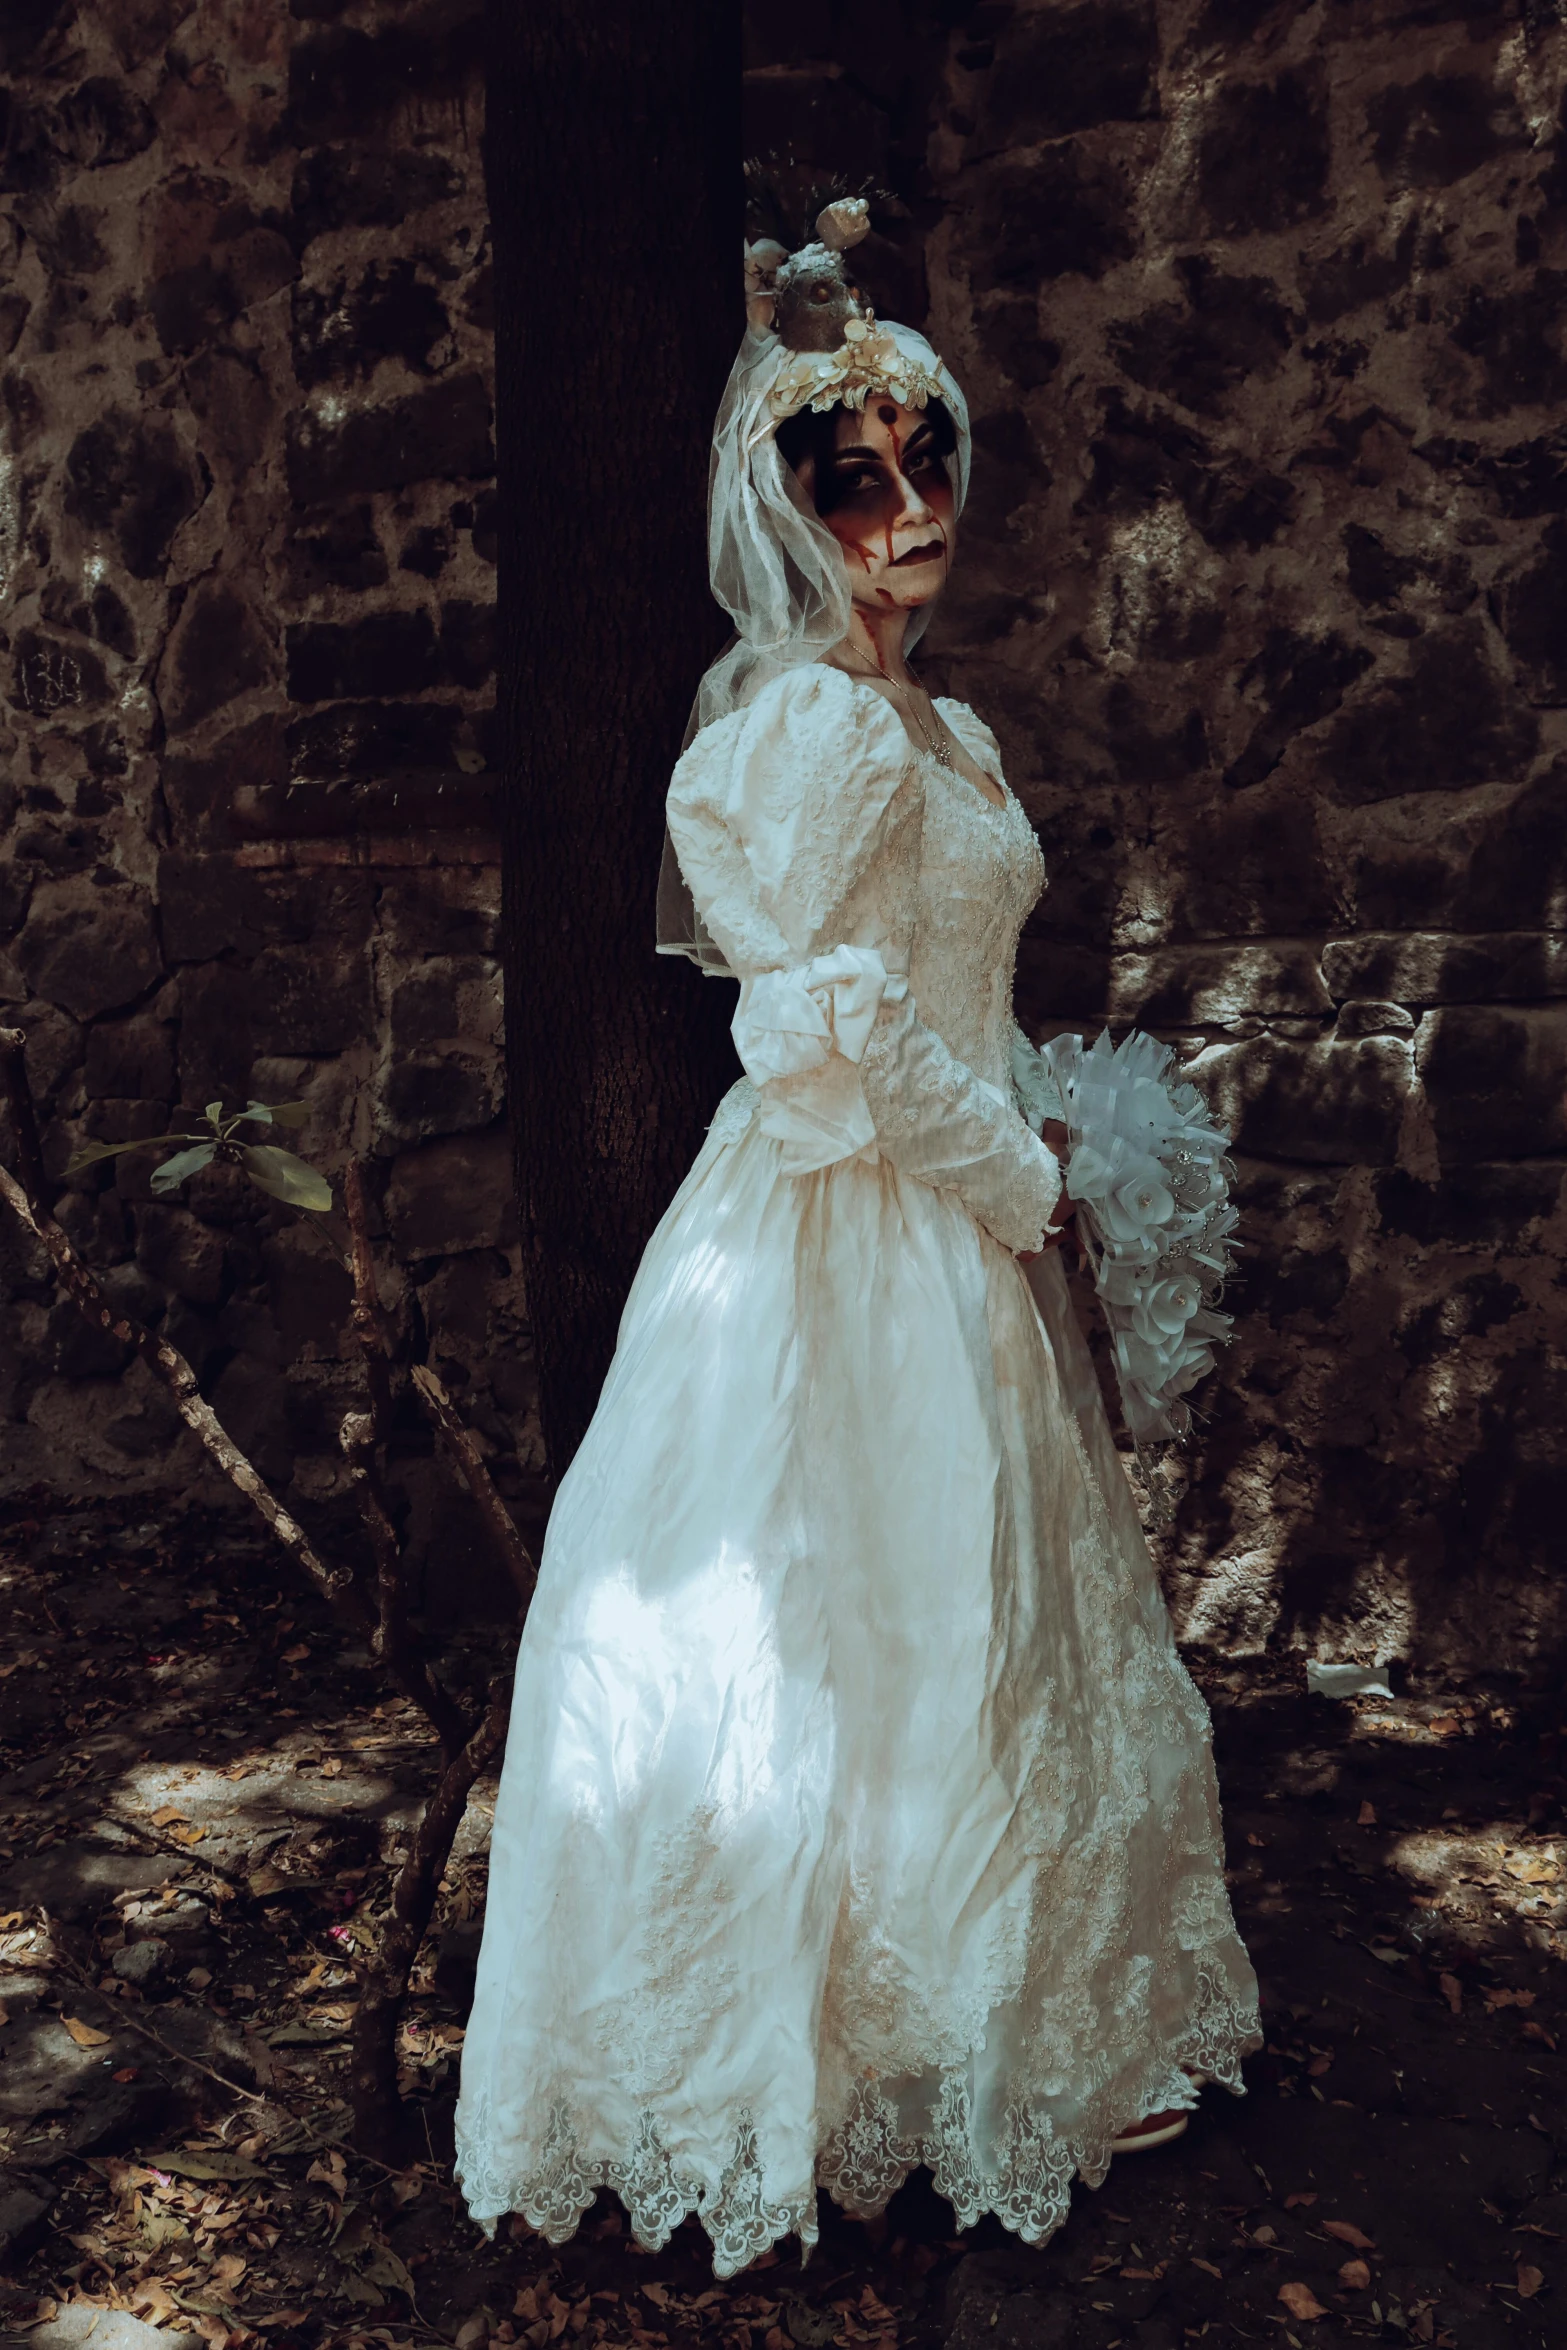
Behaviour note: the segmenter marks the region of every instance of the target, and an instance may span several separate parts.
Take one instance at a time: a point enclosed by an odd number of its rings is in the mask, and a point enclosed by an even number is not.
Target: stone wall
[[[398,1309],[423,1323],[525,1511],[538,1512],[540,1461],[509,1193],[496,971],[499,882],[490,767],[494,534],[489,295],[478,0],[256,3],[252,0],[40,0],[5,20],[0,325],[3,378],[4,869],[0,993],[25,1028],[54,1173],[78,1141],[160,1133],[176,1105],[304,1098],[312,1115],[300,1147],[324,1165],[368,1153],[404,1280]],[[318,1236],[245,1183],[200,1176],[170,1202],[150,1192],[157,1153],[117,1161],[66,1193],[60,1215],[114,1285],[191,1357],[223,1420],[297,1502],[327,1501],[337,1486],[335,1426],[357,1377],[343,1337],[344,1278]],[[200,1475],[154,1383],[78,1323],[8,1233],[3,1478],[122,1490]],[[416,1513],[439,1506],[417,1458],[406,1468]]]
[[[1539,1660],[1564,1628],[1562,1287],[1567,965],[1567,342],[1566,36],[1554,7],[1462,1],[1095,0],[1090,6],[980,7],[951,44],[933,117],[926,258],[935,338],[964,380],[975,414],[977,492],[966,563],[938,639],[944,672],[994,720],[1054,872],[1026,950],[1019,998],[1035,1027],[1135,1021],[1177,1041],[1236,1133],[1247,1244],[1237,1342],[1213,1384],[1170,1559],[1187,1633],[1238,1651],[1325,1635],[1333,1647],[1476,1662]]]
[[[1567,347],[1567,145],[1561,138],[1566,40],[1553,7],[1468,0],[1090,0],[1086,6],[751,0],[747,143],[791,189],[837,169],[886,191],[866,272],[884,310],[929,327],[970,393],[977,463],[958,582],[930,642],[930,673],[990,717],[1046,847],[1054,882],[1025,946],[1019,1000],[1033,1028],[1136,1021],[1177,1042],[1236,1128],[1248,1243],[1237,1340],[1203,1402],[1166,1565],[1185,1629],[1231,1653],[1320,1639],[1335,1651],[1535,1667],[1563,1628],[1560,1295],[1567,703]],[[526,1508],[541,1491],[500,1124],[488,733],[489,437],[476,14],[471,5],[60,5],[34,0],[11,31],[0,261],[6,468],[0,503],[13,833],[1,889],[0,998],[25,1001],[57,1166],[79,1135],[158,1131],[170,1101],[305,1094],[314,1154],[372,1153],[406,1288]],[[340,1342],[341,1278],[284,1217],[208,1180],[171,1207],[125,1162],[63,1210],[101,1264],[200,1361],[219,1410],[298,1499],[331,1495],[334,1418],[354,1377]],[[4,1477],[117,1487],[191,1474],[154,1393],[97,1350],[6,1236]]]

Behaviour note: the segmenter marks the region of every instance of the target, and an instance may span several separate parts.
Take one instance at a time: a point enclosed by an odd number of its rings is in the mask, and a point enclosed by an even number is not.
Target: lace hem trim
[[[623,2160],[585,2158],[571,2109],[563,2099],[552,2104],[542,2160],[525,2178],[510,2180],[484,2160],[482,2122],[459,2146],[457,2174],[477,2224],[491,2237],[503,2212],[517,2211],[552,2244],[571,2238],[601,2187],[612,2188],[626,2209],[635,2238],[646,2250],[660,2251],[687,2216],[697,2214],[713,2245],[715,2277],[732,2277],[790,2233],[800,2238],[803,2262],[817,2239],[816,2187],[825,2188],[844,2211],[863,2219],[880,2213],[913,2170],[923,2163],[964,2229],[990,2212],[1027,2244],[1042,2245],[1066,2219],[1075,2177],[1096,2188],[1110,2168],[1112,2138],[1146,2111],[1197,2104],[1194,2072],[1242,2095],[1241,2060],[1262,2042],[1254,2003],[1237,2001],[1215,1972],[1202,1969],[1199,2014],[1176,2054],[1153,2065],[1131,2095],[1092,2098],[1081,2126],[1070,2138],[1058,2135],[1051,2120],[1015,2098],[1006,2109],[999,2162],[990,2170],[978,2158],[969,2086],[957,2070],[945,2072],[928,2131],[905,2134],[887,2086],[875,2080],[859,2085],[846,2118],[819,2152],[812,2189],[782,2200],[766,2195],[756,2119],[749,2107],[737,2112],[732,2154],[715,2191],[671,2161],[651,2112],[640,2113],[630,2154]]]

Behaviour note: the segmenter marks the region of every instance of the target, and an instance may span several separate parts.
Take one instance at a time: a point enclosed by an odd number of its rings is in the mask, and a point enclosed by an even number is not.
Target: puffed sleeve
[[[762,1094],[762,1128],[780,1142],[784,1172],[801,1175],[850,1157],[885,1157],[907,1175],[956,1191],[997,1241],[1019,1252],[1038,1247],[1061,1188],[1057,1162],[1008,1100],[969,1069],[919,1017],[907,980],[916,908],[922,792],[918,760],[891,705],[830,667],[809,665],[774,681],[745,708],[701,731],[675,769],[667,804],[670,832],[696,907],[742,986],[733,1029],[742,1064]]]

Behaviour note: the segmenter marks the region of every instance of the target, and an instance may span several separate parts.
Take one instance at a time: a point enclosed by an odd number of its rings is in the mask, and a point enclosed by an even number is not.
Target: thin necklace
[[[910,699],[904,705],[910,712],[930,754],[943,766],[956,772],[951,750],[943,736],[931,730],[917,702]],[[853,644],[845,640],[842,648],[866,664],[866,673],[878,676],[896,696],[906,694],[911,690],[891,678],[878,662],[872,662]]]

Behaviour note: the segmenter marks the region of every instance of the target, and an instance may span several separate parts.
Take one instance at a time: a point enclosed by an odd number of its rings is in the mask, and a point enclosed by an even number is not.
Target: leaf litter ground
[[[71,1507],[37,1494],[0,1512],[0,2341],[291,2350],[548,2342],[786,2350],[793,2344],[951,2345],[953,2350],[1183,2350],[1187,2342],[1383,2340],[1469,2350],[1560,2342],[1567,2320],[1566,1873],[1562,1724],[1537,1697],[1496,1684],[1342,1703],[1303,1695],[1299,1666],[1196,1667],[1214,1711],[1233,1895],[1262,1982],[1268,2038],[1240,2102],[1212,2089],[1183,2140],[1118,2162],[1048,2247],[1030,2251],[989,2221],[963,2234],[921,2173],[870,2228],[822,2206],[823,2240],[803,2272],[791,2247],[720,2286],[694,2222],[656,2256],[636,2249],[608,2196],[558,2251],[514,2222],[489,2246],[467,2220],[450,2179],[451,2106],[483,1903],[492,1786],[480,1784],[458,1839],[399,2044],[410,2139],[397,2168],[354,2153],[345,2098],[355,1941],[374,1918],[434,1770],[428,1734],[247,1523],[147,1499]],[[482,1626],[470,1642],[434,1638],[446,1674],[479,1687],[488,1663]]]

